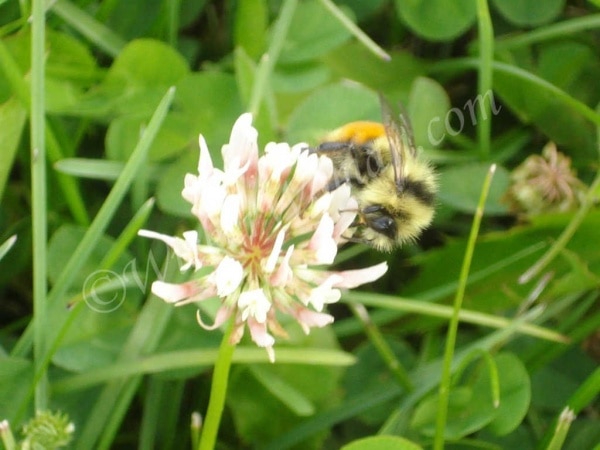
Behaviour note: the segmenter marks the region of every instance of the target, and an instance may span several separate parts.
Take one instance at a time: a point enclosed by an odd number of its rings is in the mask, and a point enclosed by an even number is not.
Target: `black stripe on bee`
[[[435,195],[427,185],[421,181],[414,180],[409,178],[403,179],[402,188],[402,192],[411,195],[417,199],[422,203],[428,206],[432,206],[435,201]]]

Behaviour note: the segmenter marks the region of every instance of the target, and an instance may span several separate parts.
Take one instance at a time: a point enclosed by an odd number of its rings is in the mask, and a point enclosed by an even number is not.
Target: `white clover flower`
[[[376,280],[388,270],[386,263],[359,270],[337,272],[324,270],[323,266],[333,263],[339,245],[344,242],[358,207],[348,185],[342,185],[332,192],[325,190],[333,174],[332,162],[327,157],[308,153],[304,144],[269,143],[259,158],[257,141],[258,133],[252,126],[252,116],[244,113],[234,124],[229,142],[222,147],[224,170],[214,167],[205,140],[200,136],[200,156],[197,175],[186,174],[182,196],[192,205],[191,211],[200,223],[211,245],[199,245],[197,231],[183,232],[183,239],[145,230],[140,230],[139,235],[160,240],[170,246],[182,261],[182,269],[214,268],[200,278],[180,284],[155,281],[151,292],[176,306],[218,297],[222,302],[213,324],[205,324],[198,311],[197,316],[199,324],[206,329],[215,329],[232,317],[235,323],[230,342],[237,345],[247,327],[253,342],[267,350],[270,360],[274,360],[274,335],[286,337],[285,331],[278,322],[277,314],[288,314],[297,320],[307,335],[312,327],[323,327],[333,322],[334,318],[323,311],[327,305],[339,301],[342,290]]]
[[[219,264],[214,273],[214,282],[216,286],[218,296],[222,298],[226,297],[233,293],[238,288],[244,277],[244,273],[243,266],[237,261],[229,256],[225,256]]]

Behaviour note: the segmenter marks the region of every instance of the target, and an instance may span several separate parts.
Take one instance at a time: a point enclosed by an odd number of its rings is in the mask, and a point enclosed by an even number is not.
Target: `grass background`
[[[9,419],[14,432],[40,408],[66,411],[76,426],[72,448],[190,448],[190,413],[205,410],[220,333],[207,333],[196,325],[193,306],[175,309],[148,295],[152,279],[184,277],[163,247],[135,237],[141,226],[173,235],[197,226],[180,194],[185,173],[197,169],[197,135],[202,132],[219,166],[220,150],[240,112],[253,111],[261,146],[272,140],[313,144],[330,129],[352,120],[380,119],[377,92],[404,106],[413,126],[416,143],[439,170],[440,192],[435,222],[418,243],[386,256],[355,245],[341,250],[338,266],[355,268],[386,259],[391,268],[385,278],[359,292],[349,292],[334,309],[336,324],[307,337],[289,323],[290,341],[277,343],[277,365],[267,365],[265,353],[246,342],[236,350],[219,442],[220,448],[405,448],[561,448],[554,423],[567,405],[577,413],[562,448],[591,449],[600,442],[598,413],[600,312],[598,300],[600,258],[598,196],[599,4],[593,1],[427,1],[183,1],[168,0],[19,2],[0,2],[0,202],[0,312],[0,418]],[[568,212],[516,218],[503,199],[514,168],[530,155],[539,154],[549,140],[567,155],[588,189],[579,205]],[[472,225],[489,165],[496,164],[476,243]],[[456,312],[461,319],[455,342],[447,339],[448,322]],[[474,251],[468,274],[461,270],[466,252]],[[377,435],[395,436],[364,442],[357,439]],[[368,307],[369,321],[360,320],[363,305]]]

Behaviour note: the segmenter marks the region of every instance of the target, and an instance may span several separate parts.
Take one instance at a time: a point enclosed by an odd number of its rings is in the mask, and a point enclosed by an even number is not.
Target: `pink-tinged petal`
[[[221,306],[218,310],[215,319],[214,323],[211,325],[207,325],[202,321],[200,311],[199,309],[196,313],[197,321],[201,327],[208,331],[213,330],[219,327],[232,315],[233,309],[225,306]]]
[[[388,268],[387,262],[382,262],[382,263],[363,269],[334,272],[335,274],[340,276],[340,280],[332,285],[339,288],[351,289],[363,284],[375,281],[385,274]]]
[[[276,264],[280,256],[281,250],[284,242],[287,226],[281,229],[278,233],[274,244],[271,252],[264,267],[265,272],[268,274],[272,273],[275,269]]]
[[[298,307],[291,311],[292,316],[296,319],[302,328],[305,334],[309,335],[311,327],[317,327],[321,328],[334,322],[334,317],[330,314],[318,312],[313,311],[307,308]]]
[[[284,256],[277,269],[270,278],[270,282],[273,286],[277,287],[281,287],[286,285],[293,277],[293,273],[289,263],[294,250],[294,245],[291,245],[287,250]]]
[[[160,281],[156,281],[152,283],[151,290],[153,294],[162,299],[168,303],[177,303],[185,299],[196,296],[200,292],[200,288],[196,282],[192,281],[180,284],[173,284]]]
[[[241,321],[236,321],[236,322],[233,329],[229,339],[229,343],[233,345],[237,345],[241,340],[244,334],[245,322]]]
[[[333,238],[337,241],[343,240],[343,235],[354,222],[357,214],[357,209],[352,210],[348,210],[341,213],[339,219],[335,224],[333,234]]]
[[[316,259],[313,263],[317,264],[332,264],[337,253],[337,245],[332,236],[333,235],[334,225],[333,221],[329,215],[325,213],[322,217],[318,226],[308,244],[308,248],[314,251]]]
[[[267,327],[266,323],[260,323],[251,319],[247,321],[249,330],[250,330],[252,340],[260,347],[262,347],[266,349],[269,356],[269,360],[274,363],[274,353],[272,348],[275,342],[274,337],[267,332]]]

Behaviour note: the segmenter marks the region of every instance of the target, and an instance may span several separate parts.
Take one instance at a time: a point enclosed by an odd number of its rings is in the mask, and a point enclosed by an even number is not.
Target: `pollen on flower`
[[[308,153],[304,144],[268,143],[263,154],[259,156],[257,143],[258,133],[252,126],[252,116],[244,113],[234,124],[229,141],[222,149],[224,169],[215,168],[205,141],[200,135],[200,155],[197,175],[187,174],[184,179],[183,198],[191,204],[191,211],[206,234],[208,245],[199,244],[197,231],[183,232],[183,239],[145,230],[138,232],[142,236],[160,240],[172,248],[182,262],[182,270],[203,268],[201,275],[183,284],[171,284],[164,281],[155,282],[151,291],[168,302],[177,305],[216,299],[221,302],[212,324],[206,324],[198,310],[197,321],[204,329],[215,329],[230,319],[235,322],[230,342],[238,344],[247,328],[252,340],[259,346],[265,348],[270,360],[274,360],[275,337],[285,337],[286,333],[277,316],[288,315],[294,318],[308,335],[312,327],[323,327],[333,322],[333,316],[323,312],[325,305],[339,301],[341,290],[378,279],[388,269],[385,263],[359,270],[340,272],[325,270],[322,266],[333,262],[339,245],[348,237],[350,227],[356,216],[357,204],[348,186],[342,185],[332,193],[325,190],[333,173],[332,163],[327,157]]]

